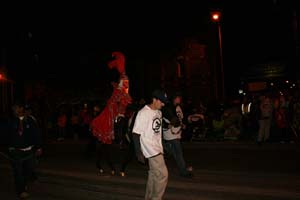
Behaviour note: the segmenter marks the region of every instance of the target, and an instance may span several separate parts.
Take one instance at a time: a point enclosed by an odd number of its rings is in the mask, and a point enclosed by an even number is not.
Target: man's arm
[[[0,118],[0,152],[6,152],[8,148],[8,146],[9,138],[8,140],[9,135],[8,131],[9,131],[8,125],[8,120],[1,117]]]
[[[31,122],[32,126],[32,132],[34,139],[34,141],[36,156],[41,156],[43,152],[42,149],[42,143],[43,145],[42,137],[42,133],[40,128],[38,124],[36,119],[34,117],[30,117]]]
[[[133,132],[133,140],[135,151],[138,161],[144,164],[145,164],[145,158],[141,150],[140,137],[140,135],[136,133]]]

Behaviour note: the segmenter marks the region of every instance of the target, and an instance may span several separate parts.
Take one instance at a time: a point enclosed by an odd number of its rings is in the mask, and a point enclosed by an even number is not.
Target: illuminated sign
[[[251,82],[253,83],[248,83],[248,89],[250,92],[263,90],[267,88],[267,83],[265,82]]]

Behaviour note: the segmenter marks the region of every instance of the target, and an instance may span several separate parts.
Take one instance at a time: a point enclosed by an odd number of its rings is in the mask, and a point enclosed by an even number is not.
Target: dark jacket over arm
[[[42,139],[40,131],[37,124],[36,123],[31,117],[24,117],[23,122],[23,133],[21,136],[18,131],[19,118],[15,117],[9,121],[8,132],[8,144],[10,147],[19,148],[26,148],[30,146],[34,146],[35,149],[41,148],[42,144]]]

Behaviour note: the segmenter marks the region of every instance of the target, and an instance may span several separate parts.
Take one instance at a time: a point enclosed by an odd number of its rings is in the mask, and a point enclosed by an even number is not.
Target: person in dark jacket
[[[186,164],[183,153],[183,150],[181,142],[182,134],[182,130],[186,127],[183,121],[184,117],[182,107],[182,96],[180,92],[176,92],[171,98],[171,102],[166,105],[162,110],[163,118],[163,139],[164,149],[167,153],[171,154],[174,158],[178,167],[180,176],[185,177],[191,178],[193,176],[191,171],[193,170],[191,166],[187,167]]]
[[[28,115],[25,114],[25,106],[21,103],[16,103],[13,108],[14,113],[12,117],[8,120],[8,153],[11,163],[13,171],[15,187],[17,195],[21,198],[26,198],[30,196],[27,190],[27,184],[37,178],[35,173],[36,161],[36,156],[40,156],[42,153],[42,142],[41,135],[39,130],[38,125],[34,119]]]

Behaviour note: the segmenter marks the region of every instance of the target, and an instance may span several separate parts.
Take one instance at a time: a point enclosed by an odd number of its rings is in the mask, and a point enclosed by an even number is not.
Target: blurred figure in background
[[[88,137],[88,141],[84,154],[85,157],[88,158],[92,156],[92,154],[96,153],[97,138],[93,135],[92,131],[91,124],[90,125]],[[93,108],[92,118],[91,121],[97,117],[100,113],[100,111],[101,111],[99,106],[98,105],[94,105]]]
[[[162,110],[163,114],[163,129],[164,147],[166,151],[167,152],[172,155],[176,162],[177,166],[178,167],[180,176],[185,177],[192,177],[191,169],[193,169],[191,167],[187,168],[185,160],[183,155],[183,151],[181,143],[182,132],[185,128],[185,124],[183,122],[184,116],[182,108],[182,97],[181,93],[177,92],[172,96],[171,101],[171,102],[166,105]]]
[[[257,138],[258,145],[260,145],[265,142],[269,141],[270,135],[271,125],[273,113],[273,106],[270,97],[267,95],[263,95],[262,97],[261,95],[260,112],[259,125],[258,140]]]

